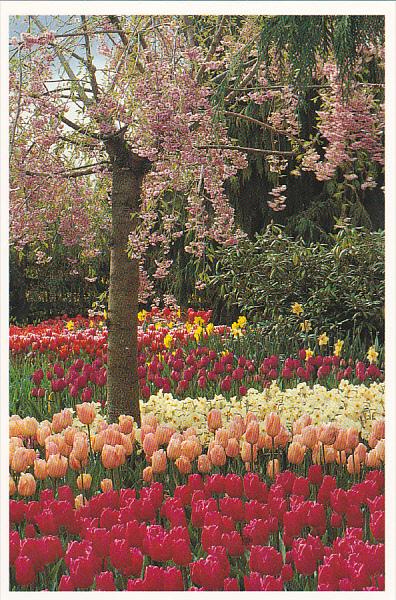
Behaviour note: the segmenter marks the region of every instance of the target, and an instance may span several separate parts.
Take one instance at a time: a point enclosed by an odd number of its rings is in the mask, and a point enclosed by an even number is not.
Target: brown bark
[[[107,142],[106,146],[111,159],[113,168],[112,181],[112,227],[110,257],[110,280],[108,306],[108,353],[107,394],[108,416],[110,422],[115,422],[121,414],[132,415],[140,426],[139,390],[137,371],[137,323],[139,276],[138,261],[130,259],[127,254],[128,237],[137,219],[132,215],[138,213],[142,180],[148,166],[148,161],[139,157],[130,151],[123,137],[115,137]]]

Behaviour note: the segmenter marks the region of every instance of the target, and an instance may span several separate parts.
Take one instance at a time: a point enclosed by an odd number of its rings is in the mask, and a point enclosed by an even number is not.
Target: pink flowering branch
[[[266,154],[270,155],[272,154],[276,155],[293,156],[296,154],[292,151],[281,151],[277,150],[263,149],[248,147],[237,146],[221,144],[208,144],[206,145],[200,145],[195,147],[198,149],[213,149],[234,150],[242,152],[254,153],[259,154]]]

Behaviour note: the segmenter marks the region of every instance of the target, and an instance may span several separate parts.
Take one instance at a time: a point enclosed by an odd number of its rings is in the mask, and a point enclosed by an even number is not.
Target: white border
[[[25,1],[18,2],[0,1],[1,15],[0,36],[1,44],[1,160],[0,179],[1,183],[0,224],[0,334],[1,346],[0,371],[1,391],[0,424],[2,436],[0,469],[1,497],[0,511],[1,553],[0,590],[3,598],[37,599],[41,592],[8,592],[8,555],[8,459],[8,337],[8,141],[8,16],[15,14],[109,14],[111,8],[111,14],[325,14],[386,14],[386,203],[386,419],[387,423],[386,448],[388,463],[386,475],[386,592],[376,592],[374,597],[379,600],[395,598],[396,592],[395,564],[396,496],[395,479],[396,457],[396,367],[396,274],[395,270],[396,250],[396,213],[395,158],[396,154],[395,133],[396,129],[395,108],[396,6],[395,1],[356,1],[352,2],[334,1],[269,2],[201,1],[146,1],[142,2],[124,1],[69,2]],[[145,599],[154,596],[172,599],[174,592],[134,592],[134,597]],[[309,598],[340,598],[341,592],[309,592]],[[44,597],[61,595],[75,600],[76,592],[47,592]],[[368,596],[371,592],[342,592],[343,597],[359,598]],[[103,597],[99,592],[79,592],[79,596],[88,598]],[[243,594],[243,598],[262,592],[228,592],[227,597]],[[301,592],[287,592],[285,598],[289,600],[302,598]],[[266,598],[282,598],[285,592],[266,592]],[[217,598],[217,592],[205,592],[205,598]],[[188,592],[177,592],[178,597],[187,597]]]

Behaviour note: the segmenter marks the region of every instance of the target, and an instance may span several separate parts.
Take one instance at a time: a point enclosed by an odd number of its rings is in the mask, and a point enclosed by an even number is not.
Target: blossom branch
[[[242,152],[254,153],[261,154],[275,155],[294,156],[296,152],[290,151],[285,151],[265,149],[254,148],[220,144],[209,144],[207,145],[199,145],[194,147],[197,149],[217,149],[234,150]]]
[[[267,129],[277,135],[287,136],[291,139],[298,142],[303,143],[304,140],[299,139],[285,131],[279,130],[265,122],[259,120],[249,116],[231,111],[224,111],[224,115],[242,119],[257,125],[262,128]]]
[[[197,73],[196,78],[197,82],[201,81],[205,68],[205,64],[210,60],[214,53],[218,45],[221,38],[224,24],[226,16],[223,15],[218,17],[218,28],[214,36],[204,61],[201,65]]]
[[[110,165],[109,161],[99,161],[99,162],[81,166],[75,168],[51,173],[47,172],[35,172],[28,170],[24,171],[25,175],[32,176],[48,177],[50,178],[55,177],[70,178],[74,178],[87,175],[96,174],[98,171],[97,167],[106,165],[108,168]]]

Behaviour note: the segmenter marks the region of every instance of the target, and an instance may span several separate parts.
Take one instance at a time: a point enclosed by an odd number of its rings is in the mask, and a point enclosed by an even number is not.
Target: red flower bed
[[[364,480],[347,489],[339,488],[335,477],[324,475],[319,464],[309,467],[308,477],[300,477],[290,470],[281,472],[270,487],[254,472],[241,477],[235,474],[202,476],[196,473],[189,476],[186,484],[177,486],[172,497],[165,496],[163,485],[157,481],[139,491],[130,488],[96,494],[80,508],[75,509],[72,490],[67,486],[59,487],[56,499],[52,490],[42,490],[39,500],[27,502],[10,500],[10,541],[11,587],[16,590],[29,588],[67,591],[80,590],[264,590],[384,590],[384,473],[378,470],[368,472]]]

